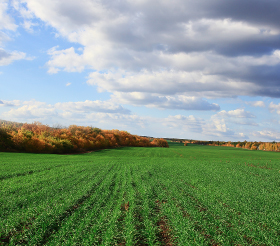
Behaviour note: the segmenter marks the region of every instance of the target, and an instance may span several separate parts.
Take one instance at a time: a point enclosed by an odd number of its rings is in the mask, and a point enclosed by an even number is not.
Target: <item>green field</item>
[[[280,153],[254,151],[225,147],[198,146],[190,145],[185,147],[176,143],[170,143],[170,148],[136,148],[130,147],[98,151],[85,154],[65,155],[11,153],[0,153],[0,245],[183,245],[280,245]]]

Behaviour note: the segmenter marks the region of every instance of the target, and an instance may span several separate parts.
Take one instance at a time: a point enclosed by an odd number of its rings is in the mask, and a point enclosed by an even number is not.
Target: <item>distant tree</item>
[[[6,151],[14,149],[14,144],[12,140],[12,136],[9,134],[5,128],[0,128],[0,151]]]

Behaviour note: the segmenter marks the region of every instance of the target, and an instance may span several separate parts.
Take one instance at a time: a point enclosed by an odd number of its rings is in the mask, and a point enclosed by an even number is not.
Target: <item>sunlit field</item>
[[[66,155],[14,153],[0,153],[0,245],[154,245],[280,245],[280,153],[247,150],[228,147],[219,147],[191,145],[185,146],[178,143],[169,143],[170,148],[127,147],[93,152],[85,154]]]

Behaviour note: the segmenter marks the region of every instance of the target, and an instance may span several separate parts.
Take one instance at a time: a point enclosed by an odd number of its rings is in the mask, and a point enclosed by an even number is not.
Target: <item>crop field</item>
[[[170,148],[144,148],[129,147],[103,150],[85,154],[65,155],[14,153],[0,153],[0,245],[148,245],[280,245],[280,153],[247,150],[228,147],[219,147],[190,145],[185,147],[178,143],[170,143]]]

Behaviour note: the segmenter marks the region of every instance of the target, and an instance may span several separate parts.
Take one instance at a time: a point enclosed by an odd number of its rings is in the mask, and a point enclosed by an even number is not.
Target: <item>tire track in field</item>
[[[155,212],[159,215],[159,219],[157,223],[157,226],[159,230],[157,234],[157,239],[161,244],[163,246],[174,246],[175,244],[173,240],[172,231],[170,228],[168,220],[169,219],[165,216],[160,216],[161,212],[161,207],[162,203],[166,203],[168,201],[162,201],[156,200],[155,203],[156,203]]]
[[[162,210],[161,208],[162,204],[166,203],[168,201],[164,200],[160,201],[158,196],[155,190],[155,187],[151,186],[152,195],[151,199],[153,199],[153,213],[149,216],[156,218],[157,221],[155,226],[157,227],[156,240],[156,241],[160,243],[161,246],[174,246],[176,245],[168,219],[163,213],[162,215]],[[150,177],[151,179],[152,173],[148,172],[150,175],[151,173]]]
[[[63,164],[52,167],[51,167],[44,169],[36,170],[32,170],[22,173],[18,173],[5,176],[0,176],[0,181],[3,180],[9,179],[11,178],[25,176],[30,175],[32,174],[41,172],[54,169],[55,168],[63,166],[68,166],[72,164],[74,163],[72,163],[70,164],[66,164],[68,165]]]
[[[126,191],[123,195],[123,199],[124,201],[121,205],[121,214],[117,220],[118,235],[122,235],[119,237],[114,239],[117,241],[117,245],[121,246],[125,246],[126,245],[126,241],[124,237],[121,233],[125,228],[125,223],[124,223],[127,213],[128,211],[129,213],[129,202],[130,201],[126,202],[126,198],[127,194]]]
[[[38,245],[43,245],[47,243],[50,236],[58,231],[60,223],[65,219],[71,216],[75,210],[83,204],[94,192],[97,186],[101,184],[102,183],[104,179],[102,177],[99,182],[94,185],[87,193],[87,194],[78,199],[76,203],[72,205],[60,215],[58,217],[55,221],[48,226],[41,240]],[[13,237],[14,237],[23,233],[27,230],[31,228],[33,224],[36,219],[35,217],[31,217],[26,223],[22,223],[18,226],[14,232],[10,232],[9,234],[5,236],[5,235],[0,236],[0,242],[9,243]],[[27,242],[26,240],[20,239],[14,244],[26,244]],[[112,170],[114,166],[112,166],[103,177],[104,177]],[[102,170],[98,170],[96,174],[92,177],[96,177],[101,171]]]
[[[131,182],[132,188],[133,188],[136,195],[136,197],[135,201],[136,205],[134,213],[135,223],[135,228],[137,232],[137,233],[135,236],[135,245],[138,246],[148,246],[147,242],[147,238],[145,236],[143,232],[145,228],[144,223],[144,219],[142,214],[143,206],[142,198],[137,188],[137,185],[135,181],[133,181]],[[131,171],[131,176],[133,176],[133,174]]]
[[[114,239],[119,246],[125,246],[126,244],[126,242],[124,234],[122,233],[125,229],[125,219],[130,209],[129,208],[129,202],[127,196],[127,183],[128,177],[126,172],[125,175],[123,177],[124,180],[126,180],[125,185],[125,190],[123,193],[122,197],[123,201],[121,205],[120,206],[121,213],[116,223],[117,230],[116,235],[114,238]]]
[[[151,197],[149,198],[152,209],[153,207],[152,213],[148,216],[151,218],[155,218],[156,221],[155,226],[157,229],[156,238],[156,242],[158,242],[163,246],[175,246],[176,244],[173,236],[172,231],[169,225],[170,224],[167,217],[162,214],[161,209],[162,204],[166,203],[167,201],[166,200],[160,201],[156,192],[155,187],[151,186]],[[159,179],[153,175],[155,174],[150,172],[152,171],[147,171],[146,173],[147,175],[144,174],[140,175],[141,179],[146,182],[150,179]],[[154,168],[153,170],[155,173],[157,172]],[[141,246],[144,244],[135,244]]]

